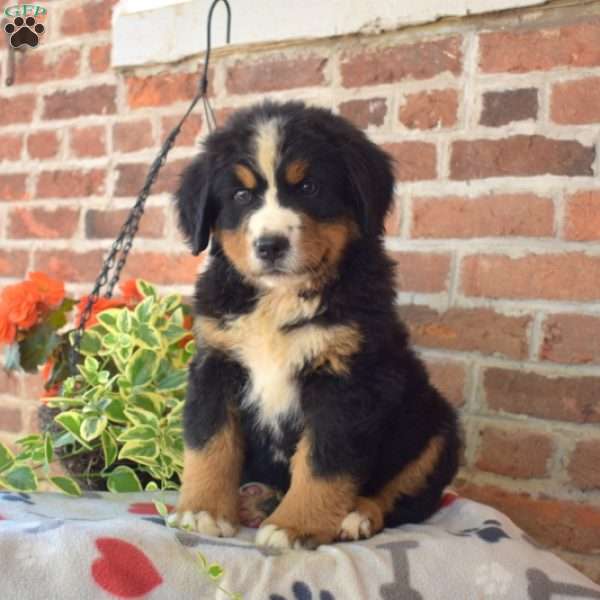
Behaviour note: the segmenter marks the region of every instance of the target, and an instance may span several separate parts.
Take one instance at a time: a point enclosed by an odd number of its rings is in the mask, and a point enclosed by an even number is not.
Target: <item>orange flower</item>
[[[92,311],[88,320],[85,326],[86,329],[91,327],[98,323],[97,315],[107,309],[114,308],[123,307],[125,304],[124,300],[119,298],[107,298],[101,297],[96,300],[92,307]],[[89,296],[83,296],[81,299],[76,308],[77,312],[76,323],[79,324],[82,316],[87,304]]]
[[[29,275],[29,280],[35,284],[41,297],[41,301],[50,308],[54,308],[61,304],[65,296],[65,287],[63,282],[54,279],[41,272],[31,272]]]
[[[11,344],[15,341],[16,337],[16,326],[8,317],[8,312],[4,306],[0,306],[0,343]]]
[[[2,304],[6,311],[8,319],[16,326],[20,329],[28,329],[37,323],[39,316],[39,311],[40,295],[36,286],[31,281],[25,281],[18,284],[6,287],[2,293],[1,300]]]
[[[137,304],[143,300],[144,296],[141,294],[137,285],[137,280],[133,278],[119,284],[121,289],[124,301],[129,305],[133,305]]]

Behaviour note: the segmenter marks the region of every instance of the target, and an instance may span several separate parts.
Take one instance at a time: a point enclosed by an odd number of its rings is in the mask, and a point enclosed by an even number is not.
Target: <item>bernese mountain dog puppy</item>
[[[407,333],[396,312],[393,262],[385,254],[383,241],[384,219],[393,199],[394,178],[390,158],[348,121],[325,110],[298,103],[266,103],[235,113],[224,126],[207,137],[201,154],[185,169],[176,198],[181,228],[196,255],[211,244],[209,262],[198,280],[195,293],[195,333],[199,350],[189,367],[189,388],[184,413],[184,466],[181,496],[170,522],[215,536],[234,536],[238,523],[238,489],[243,481],[259,481],[285,491],[284,499],[257,531],[257,544],[281,547],[313,546],[337,540],[367,538],[385,527],[424,521],[439,507],[442,493],[457,471],[459,440],[456,412],[430,383],[424,366],[409,347]]]

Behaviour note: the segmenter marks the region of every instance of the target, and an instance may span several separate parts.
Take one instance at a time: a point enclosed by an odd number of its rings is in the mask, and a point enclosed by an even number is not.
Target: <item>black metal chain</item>
[[[213,131],[216,125],[214,114],[208,96],[209,70],[211,47],[211,34],[213,13],[214,9],[219,2],[224,2],[227,12],[226,42],[230,43],[231,27],[231,10],[228,0],[213,0],[208,13],[207,28],[207,42],[202,76],[199,83],[198,90],[189,107],[177,125],[169,134],[163,143],[159,153],[151,165],[143,186],[138,195],[137,199],[104,261],[100,272],[79,319],[70,358],[71,369],[73,373],[79,360],[79,350],[86,323],[89,321],[94,305],[98,300],[104,287],[104,297],[110,298],[119,279],[136,236],[148,196],[161,168],[165,163],[169,153],[186,120],[201,98],[202,99],[207,126],[209,131]]]

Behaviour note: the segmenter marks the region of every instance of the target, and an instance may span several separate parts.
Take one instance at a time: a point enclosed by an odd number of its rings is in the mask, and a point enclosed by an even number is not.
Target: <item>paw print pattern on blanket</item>
[[[25,493],[0,492],[0,499],[4,501],[17,502],[21,502],[29,505],[33,505],[35,504],[31,499],[29,495]]]
[[[458,533],[454,533],[454,535],[465,537],[476,535],[481,539],[489,543],[495,543],[505,538],[510,540],[510,536],[501,528],[501,522],[492,519],[490,519],[483,522],[483,526],[474,528],[464,529]]]
[[[314,596],[307,584],[297,580],[292,586],[292,593],[295,595],[290,600],[335,600],[334,595],[325,590],[320,591],[318,597]],[[285,597],[277,594],[271,594],[268,600],[287,600]]]

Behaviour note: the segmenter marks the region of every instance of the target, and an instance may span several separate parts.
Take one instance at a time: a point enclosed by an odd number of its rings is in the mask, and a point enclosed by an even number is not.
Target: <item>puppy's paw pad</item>
[[[257,532],[255,541],[257,545],[283,549],[296,548],[301,548],[302,546],[300,540],[292,540],[285,529],[279,527],[273,524],[265,524]]]
[[[368,538],[372,536],[372,527],[371,520],[365,515],[360,512],[356,511],[348,514],[344,519],[341,525],[339,536],[339,540],[356,540]]]
[[[217,537],[232,537],[237,533],[237,528],[224,518],[219,518],[215,519],[208,511],[202,511],[195,513],[188,511],[174,513],[168,517],[167,523],[171,526],[178,527],[182,529],[189,530],[202,534]]]

